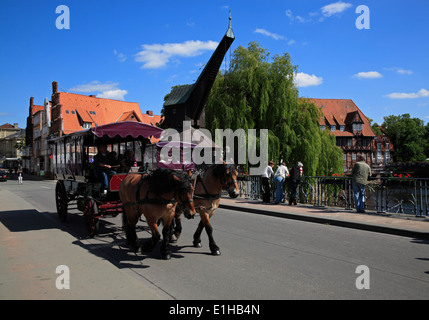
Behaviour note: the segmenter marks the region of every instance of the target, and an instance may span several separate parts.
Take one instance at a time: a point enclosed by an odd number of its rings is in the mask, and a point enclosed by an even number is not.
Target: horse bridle
[[[220,198],[221,196],[221,191],[217,194],[210,194],[207,189],[205,185],[202,177],[200,172],[196,179],[196,182],[201,182],[202,185],[205,192],[205,194],[194,194],[194,197],[204,199],[212,200],[216,200]],[[226,188],[227,189],[232,185],[238,182],[234,178],[232,182],[227,182],[227,176],[228,176],[232,175],[231,171],[230,173],[225,173],[223,176],[223,181],[221,181],[221,184],[222,188]]]

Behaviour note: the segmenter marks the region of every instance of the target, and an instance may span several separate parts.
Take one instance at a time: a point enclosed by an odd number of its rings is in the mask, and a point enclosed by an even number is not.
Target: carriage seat
[[[128,174],[115,174],[110,178],[109,185],[109,190],[112,191],[119,191],[119,188],[122,181],[127,175]]]

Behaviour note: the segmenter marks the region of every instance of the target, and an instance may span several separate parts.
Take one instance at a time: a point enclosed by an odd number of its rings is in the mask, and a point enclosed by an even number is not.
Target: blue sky
[[[52,93],[51,81],[57,81],[60,91],[88,94],[139,103],[142,111],[153,110],[156,115],[160,113],[164,97],[174,85],[193,83],[227,29],[230,9],[235,39],[231,50],[255,40],[273,55],[288,52],[298,69],[296,81],[299,86],[300,96],[314,98],[337,98],[352,99],[368,117],[379,123],[383,122],[383,116],[407,114],[429,122],[429,2],[425,0],[392,1],[382,0],[337,1],[333,0],[272,1],[236,0],[186,0],[178,1],[88,0],[0,0],[0,124],[17,123],[25,129],[30,96],[35,97],[35,104],[42,105],[45,97],[50,98]],[[355,10],[360,5],[366,5],[369,10],[369,29],[357,29],[356,22],[362,13]],[[69,7],[70,29],[57,29],[56,20],[64,24],[63,11],[55,12],[60,4]]]

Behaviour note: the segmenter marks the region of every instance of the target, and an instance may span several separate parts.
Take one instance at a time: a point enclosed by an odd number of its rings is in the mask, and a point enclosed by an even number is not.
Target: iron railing
[[[407,214],[424,217],[429,216],[429,179],[417,178],[399,178],[382,177],[380,178],[371,178],[366,188],[366,209],[380,213],[396,213]],[[298,202],[318,206],[326,206],[341,207],[348,211],[354,209],[354,201],[351,177],[304,176],[298,187]],[[240,197],[247,199],[257,200],[262,199],[262,187],[259,176],[243,176],[239,178]],[[285,199],[288,200],[289,188],[288,178],[283,185],[285,194]],[[274,199],[275,189],[274,181],[271,181],[271,191],[272,199]]]

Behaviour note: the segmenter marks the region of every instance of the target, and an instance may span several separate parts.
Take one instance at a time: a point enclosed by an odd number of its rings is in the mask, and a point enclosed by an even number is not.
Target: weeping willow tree
[[[335,137],[326,132],[320,130],[319,121],[322,112],[312,103],[298,97],[298,90],[292,79],[298,68],[292,64],[289,54],[275,55],[271,60],[269,53],[255,42],[251,42],[247,48],[240,46],[234,51],[229,70],[218,74],[206,105],[206,127],[214,134],[216,128],[224,129],[229,128],[233,130],[241,128],[246,132],[250,129],[269,129],[269,135],[268,140],[269,160],[277,161],[284,160],[290,169],[298,160],[304,164],[305,175],[325,175],[342,172],[343,164],[343,154],[340,148],[336,147]]]

